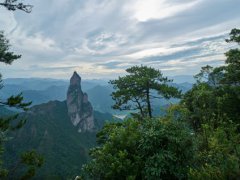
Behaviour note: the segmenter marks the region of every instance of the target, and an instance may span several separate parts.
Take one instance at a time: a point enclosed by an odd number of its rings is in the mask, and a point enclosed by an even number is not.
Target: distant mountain
[[[111,87],[112,86],[101,86],[99,85],[89,90],[88,91],[89,100],[91,101],[95,110],[102,112],[113,112],[112,106],[114,103],[114,101],[112,99],[111,94],[113,90]]]
[[[51,100],[57,100],[62,101],[66,99],[66,94],[68,86],[68,82],[65,80],[52,79],[30,78],[7,78],[9,79],[4,79],[4,86],[1,90],[0,93],[0,98],[5,99],[12,95],[16,95],[22,92],[24,97],[25,101],[32,101],[32,105],[36,105],[38,104],[45,103]],[[92,79],[94,80],[86,80],[82,81],[82,87],[83,91],[88,91],[88,90],[100,85],[103,86],[107,85],[107,81],[105,80],[96,80]]]
[[[4,84],[3,88],[1,88],[0,92],[0,96],[3,100],[4,99],[12,95],[14,95],[19,94],[19,93],[24,91],[27,90],[28,90],[28,89],[21,85],[11,84],[8,85]]]
[[[0,93],[0,97],[4,99],[11,95],[21,93],[22,91],[25,101],[32,101],[32,105],[36,105],[38,104],[45,103],[51,100],[57,100],[62,101],[66,99],[66,95],[68,86],[68,82],[65,80],[43,79],[6,79],[4,81],[5,87],[1,89]],[[88,97],[94,109],[103,112],[107,112],[121,114],[123,113],[112,109],[111,107],[114,103],[110,95],[114,89],[107,82],[106,80],[82,80],[82,89],[84,92],[88,92]],[[178,77],[183,78],[181,83],[177,83],[173,82],[172,85],[180,89],[184,92],[188,91],[192,87],[192,83],[184,82],[192,76],[175,76]],[[157,106],[163,105],[169,103],[168,101],[161,102],[155,101]],[[37,83],[41,88],[33,89]],[[184,81],[184,77],[186,78]],[[42,89],[44,90],[38,90]]]
[[[45,90],[50,87],[52,86],[61,87],[65,87],[67,90],[68,84],[68,80],[55,79],[45,78],[8,78],[3,80],[5,88],[6,87],[15,85],[16,88],[17,86],[19,90]],[[100,85],[104,86],[108,84],[107,82],[109,81],[105,80],[97,79],[92,79],[90,80],[83,80],[82,83],[83,91],[86,91],[98,85]]]
[[[38,104],[45,103],[51,100],[58,100],[62,101],[66,99],[66,96],[67,86],[58,86],[52,85],[54,86],[50,86],[46,89],[42,90],[35,90],[27,89],[21,85],[5,85],[4,88],[1,89],[0,93],[0,97],[3,99],[5,99],[11,96],[12,95],[16,95],[20,93],[22,93],[24,98],[24,101],[27,102],[32,101],[32,105],[36,105]]]
[[[75,71],[70,80],[70,84],[67,93],[67,100],[62,102],[58,101],[52,101],[31,107],[26,113],[21,113],[19,118],[24,118],[28,121],[22,128],[17,131],[15,131],[10,134],[11,140],[7,142],[4,158],[6,163],[5,165],[10,169],[15,168],[20,153],[34,148],[38,153],[42,154],[45,159],[44,165],[35,177],[35,179],[74,179],[80,172],[81,166],[89,160],[88,149],[96,145],[96,134],[103,126],[106,121],[113,121],[113,117],[111,114],[94,111],[91,104],[88,99],[87,94],[82,91],[81,86],[81,78]],[[11,112],[0,108],[0,112],[5,115]],[[15,172],[14,177],[10,177],[10,179],[16,177],[19,171]]]
[[[67,104],[68,114],[70,118],[72,123],[74,126],[78,127],[78,131],[81,132],[89,131],[91,132],[96,130],[96,124],[94,121],[93,112],[93,108],[91,102],[89,102],[87,93],[82,91],[81,84],[81,78],[75,71],[74,73],[70,80],[70,84],[67,93]]]
[[[45,162],[43,166],[36,175],[35,179],[68,179],[66,178],[72,179],[80,173],[81,166],[88,161],[88,149],[96,145],[95,138],[97,132],[90,132],[78,133],[78,128],[73,125],[69,116],[68,113],[66,101],[62,102],[58,101],[52,101],[48,103],[39,105],[33,107],[26,113],[21,114],[21,117],[27,118],[27,123],[19,130],[11,134],[12,138],[7,144],[4,157],[5,157],[6,165],[10,168],[15,165],[14,163],[18,158],[17,156],[22,152],[26,150],[35,149],[44,156]],[[112,120],[112,115],[106,113],[94,112],[94,120],[97,127],[99,130],[103,125],[106,120]]]
[[[2,106],[0,106],[0,117],[6,117],[12,115],[17,113],[13,111],[11,111],[11,110],[6,108]]]
[[[191,83],[185,82],[183,83],[170,83],[170,85],[175,87],[182,91],[182,93],[184,93],[188,91],[192,88],[193,84]]]
[[[171,76],[168,78],[173,79],[173,82],[178,84],[181,83],[186,83],[184,82],[191,83],[192,84],[196,82],[193,76],[194,75],[179,75],[175,76]]]
[[[68,86],[68,81],[66,80],[51,79],[43,78],[8,78],[3,80],[4,86],[9,85],[17,85],[21,87],[24,87],[25,90],[44,90],[50,87],[51,86]]]
[[[67,82],[62,81],[32,79],[26,80],[22,79],[18,81],[12,79],[5,83],[5,87],[0,91],[1,95],[9,96],[12,94],[18,94],[17,90],[22,91],[26,101],[33,101],[34,104],[41,104],[33,106],[27,113],[22,113],[21,117],[27,118],[27,122],[23,128],[11,134],[13,138],[7,143],[5,156],[6,166],[11,168],[17,160],[19,154],[26,150],[35,149],[45,157],[45,163],[35,178],[38,179],[72,179],[80,173],[81,166],[89,160],[88,150],[96,144],[95,140],[96,132],[103,126],[106,121],[113,121],[113,116],[107,112],[111,112],[120,115],[125,115],[111,109],[112,104],[114,103],[110,95],[113,90],[111,86],[103,83],[97,85],[92,82],[81,82],[81,78],[75,73],[71,79],[69,89]],[[163,115],[170,101],[162,100],[155,100],[153,103],[154,115]],[[186,82],[181,84],[170,83],[185,92],[192,87],[191,83]],[[11,110],[0,109],[0,115],[10,114]],[[87,95],[84,86],[86,84],[91,88],[87,90]],[[171,99],[170,102],[173,103],[180,101],[177,99]],[[46,80],[47,84],[42,85]],[[67,98],[67,102],[62,100]],[[63,102],[57,101],[55,99],[61,100]],[[34,87],[38,85],[43,87]],[[99,111],[92,111],[94,109]],[[123,112],[126,114],[129,112]],[[54,101],[47,102],[50,100]]]

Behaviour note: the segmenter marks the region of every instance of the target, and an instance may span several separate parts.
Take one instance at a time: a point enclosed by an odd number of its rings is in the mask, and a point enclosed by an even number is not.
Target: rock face
[[[81,77],[76,73],[78,72],[74,72],[70,80],[70,85],[67,92],[67,102],[68,114],[71,120],[72,124],[78,128],[78,132],[94,131],[95,127],[94,123],[93,110],[91,103],[88,100],[88,96],[87,94],[82,92],[81,85]]]

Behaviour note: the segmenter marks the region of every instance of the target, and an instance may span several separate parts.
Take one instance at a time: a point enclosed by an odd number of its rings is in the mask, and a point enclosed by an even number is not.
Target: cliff
[[[83,93],[81,87],[81,77],[76,73],[78,72],[74,72],[70,80],[70,84],[67,93],[67,104],[68,114],[71,120],[72,124],[78,128],[78,132],[94,131],[95,129],[93,110],[91,103],[88,101],[88,97],[87,93]]]

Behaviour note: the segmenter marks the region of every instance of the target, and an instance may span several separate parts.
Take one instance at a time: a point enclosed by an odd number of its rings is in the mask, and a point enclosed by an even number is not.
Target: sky
[[[40,0],[25,0],[24,3],[35,6],[30,14],[19,11],[11,12],[0,6],[0,30],[3,30],[6,36],[10,41],[12,51],[22,55],[22,58],[16,61],[11,65],[0,64],[0,71],[4,78],[29,77],[33,77],[67,79],[72,75],[73,71],[77,71],[83,79],[112,79],[125,74],[125,69],[135,65],[147,65],[161,70],[165,76],[188,75],[193,75],[199,72],[200,68],[208,64],[215,67],[223,64],[225,59],[224,54],[228,49],[235,45],[224,42],[232,28],[240,28],[240,0],[50,0],[46,1]]]

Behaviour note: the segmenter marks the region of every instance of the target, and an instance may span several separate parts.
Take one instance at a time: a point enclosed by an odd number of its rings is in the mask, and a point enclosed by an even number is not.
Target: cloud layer
[[[171,76],[182,74],[194,74],[198,72],[201,66],[208,64],[215,66],[222,64],[224,60],[224,52],[231,47],[224,40],[231,29],[240,27],[240,1],[232,0],[140,0],[123,0],[119,1],[109,0],[59,0],[43,1],[39,0],[31,1],[24,1],[34,4],[33,12],[29,14],[17,11],[13,13],[8,11],[0,6],[0,29],[4,30],[6,35],[10,41],[13,50],[22,55],[22,59],[17,61],[10,66],[1,65],[0,70],[5,77],[36,77],[69,78],[73,71],[77,70],[83,78],[114,78],[123,74],[125,69],[133,65],[138,65],[142,64],[152,66],[161,69],[164,74]]]

